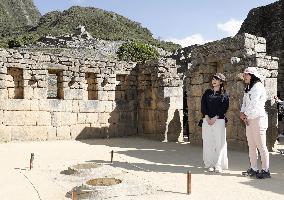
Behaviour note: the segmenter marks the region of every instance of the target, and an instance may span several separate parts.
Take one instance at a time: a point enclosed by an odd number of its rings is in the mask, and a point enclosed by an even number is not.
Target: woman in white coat
[[[213,88],[206,90],[202,97],[201,104],[201,111],[204,116],[202,126],[203,152],[203,159],[205,167],[208,168],[209,173],[214,171],[221,173],[224,169],[228,169],[227,147],[226,138],[226,131],[225,126],[226,120],[225,113],[227,112],[229,105],[229,97],[224,88],[225,77],[222,73],[218,73],[213,76],[212,80],[212,84]]]
[[[243,175],[251,176],[255,176],[260,179],[270,178],[269,165],[269,153],[266,144],[266,131],[268,127],[268,119],[267,114],[265,110],[265,103],[267,99],[266,95],[266,91],[264,86],[261,82],[261,76],[255,67],[249,67],[244,70],[244,81],[246,85],[240,115],[241,120],[246,124],[246,135],[248,143],[249,150],[250,168],[245,172],[243,172]],[[257,164],[258,150],[260,153],[262,166],[262,170],[259,172]]]

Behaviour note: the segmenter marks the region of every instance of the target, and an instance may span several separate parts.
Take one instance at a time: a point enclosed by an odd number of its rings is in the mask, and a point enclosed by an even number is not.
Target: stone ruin
[[[242,102],[244,87],[242,79],[242,73],[247,66],[256,66],[264,78],[264,84],[267,91],[268,97],[266,105],[266,110],[269,116],[269,127],[267,131],[267,142],[270,150],[274,145],[277,135],[277,111],[274,99],[277,93],[278,58],[266,55],[266,41],[263,37],[258,37],[248,34],[242,34],[231,38],[226,38],[219,41],[208,43],[204,45],[187,47],[179,50],[174,56],[181,65],[188,68],[185,74],[184,88],[186,91],[187,104],[183,106],[188,111],[188,117],[189,137],[191,142],[200,144],[202,141],[201,128],[197,126],[199,121],[202,117],[201,110],[201,98],[204,91],[210,87],[212,75],[217,72],[221,72],[227,77],[226,90],[230,96],[230,102],[229,109],[226,115],[228,119],[227,128],[227,140],[229,148],[242,148],[247,146],[245,131],[245,127],[239,118],[239,113]]]
[[[284,0],[280,0],[275,2],[268,5],[252,9],[243,23],[238,33],[247,33],[266,38],[267,44],[267,54],[274,56],[279,57],[279,66],[277,80],[277,90],[283,100],[284,96],[284,38]]]
[[[24,50],[0,49],[0,56],[0,137],[0,141],[31,140],[74,139],[120,137],[134,135],[139,135],[162,140],[176,141],[178,138],[182,138],[181,122],[182,112],[182,81],[177,74],[177,67],[172,59],[164,59],[142,66],[135,63],[113,60],[97,60],[90,58],[79,58],[56,55],[40,52],[31,52]]]
[[[171,57],[165,57],[142,64],[120,61],[115,58],[72,55],[49,53],[45,51],[30,49],[0,49],[0,141],[8,142],[18,140],[47,140],[122,137],[135,135],[163,141],[183,141],[184,136],[188,136],[190,142],[198,144],[202,143],[201,128],[196,125],[201,118],[200,107],[201,94],[210,86],[210,79],[215,72],[223,72],[228,79],[227,88],[231,98],[229,111],[227,115],[229,121],[227,125],[227,138],[229,148],[246,146],[245,128],[239,117],[240,104],[241,104],[244,86],[240,78],[242,71],[248,66],[256,66],[261,72],[265,78],[264,82],[269,97],[266,108],[269,114],[268,143],[271,150],[277,136],[277,111],[273,97],[277,92],[278,58],[266,55],[266,42],[264,38],[246,34],[241,34],[231,38],[227,38],[199,46],[195,45],[177,50]]]

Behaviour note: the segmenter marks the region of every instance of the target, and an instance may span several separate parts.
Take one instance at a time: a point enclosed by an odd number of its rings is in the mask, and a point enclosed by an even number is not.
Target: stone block
[[[44,111],[50,111],[57,112],[62,111],[62,100],[56,99],[40,99],[39,104],[39,110]]]
[[[98,100],[108,100],[108,91],[100,91],[102,90],[98,91]]]
[[[24,124],[27,126],[36,126],[37,124],[38,117],[39,118],[41,117],[39,116],[37,111],[25,111],[25,115]]]
[[[266,53],[266,44],[256,44],[255,47],[255,51],[259,53]]]
[[[47,88],[34,88],[33,91],[33,98],[36,99],[47,99]]]
[[[268,78],[266,79],[265,79],[264,83],[266,90],[268,99],[273,99],[275,95],[276,97],[277,95],[277,88],[275,87],[277,84],[277,78]]]
[[[72,125],[77,123],[77,115],[76,113],[66,112],[54,112],[53,114],[52,112],[51,118],[51,122],[52,126],[58,127],[63,126]]]
[[[157,104],[157,110],[166,110],[170,107],[170,103],[166,101],[159,101]]]
[[[113,101],[116,99],[116,91],[108,91],[108,100]]]
[[[201,74],[196,76],[195,75],[192,79],[191,77],[191,84],[198,85],[198,84],[202,84],[204,82],[203,77],[203,75]]]
[[[272,61],[268,62],[267,67],[269,69],[273,69],[277,70],[279,67],[278,65],[278,61],[276,60],[270,60]]]
[[[0,142],[10,142],[11,140],[11,135],[12,131],[11,130],[11,126],[7,126],[0,124]]]
[[[16,110],[20,111],[25,110],[30,110],[30,101],[25,99],[8,99],[10,100],[6,100],[6,104],[5,109],[8,110]]]
[[[57,136],[56,127],[51,126],[47,126],[47,140],[56,140],[57,138]]]
[[[51,112],[51,124],[52,126],[57,127],[61,126],[61,120],[62,122],[61,117],[61,113],[59,112]]]
[[[194,97],[202,96],[202,89],[203,91],[202,85],[192,85],[192,87],[190,89],[189,94]]]
[[[39,80],[37,84],[38,84],[38,87],[43,88],[48,88],[48,84],[47,81],[45,81]]]
[[[109,117],[110,119],[110,114],[108,113],[99,113],[98,118],[98,123],[104,124],[102,123],[108,123]]]
[[[63,100],[62,103],[62,112],[72,112],[72,100]]]
[[[113,105],[112,102],[114,101],[106,101],[105,104],[105,112],[109,113],[113,111],[113,107],[111,106]]]
[[[201,97],[196,97],[194,98],[195,104],[195,110],[201,110]]]
[[[79,101],[77,100],[73,100],[72,103],[72,112],[78,113],[79,111]]]
[[[5,89],[1,89],[1,85],[0,87],[0,99],[7,99],[8,97],[8,91]],[[0,107],[1,107],[1,106],[0,105]]]
[[[33,99],[34,98],[34,94],[33,91],[34,91],[32,87],[25,87],[24,90],[24,98],[27,99]]]
[[[47,140],[47,127],[43,126],[13,126],[12,129],[12,137],[11,137],[13,141],[16,140],[23,141],[40,140]]]
[[[24,111],[4,111],[4,118],[3,123],[4,125],[17,126],[24,126],[25,124],[26,116],[26,112]]]
[[[30,110],[35,111],[39,111],[39,100],[29,100],[30,102]]]
[[[0,99],[0,110],[6,110],[7,99]]]
[[[91,101],[79,101],[79,108],[80,112],[97,112],[99,108],[99,101],[93,100],[89,100]]]
[[[57,139],[71,139],[71,131],[70,126],[61,126],[56,128],[57,133],[56,136],[57,134]]]
[[[84,122],[92,124],[93,123],[97,123],[99,120],[99,114],[97,113],[86,113],[86,121]],[[101,117],[101,112],[100,115]]]
[[[86,122],[87,117],[87,113],[78,113],[77,116],[77,123],[80,124],[85,124]]]
[[[51,113],[46,111],[40,111],[42,112],[38,112],[37,125],[40,126],[51,126]]]

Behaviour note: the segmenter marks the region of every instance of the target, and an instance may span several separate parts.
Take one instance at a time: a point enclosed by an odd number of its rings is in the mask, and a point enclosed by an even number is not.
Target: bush
[[[157,59],[159,56],[159,54],[156,49],[146,44],[139,42],[128,42],[130,43],[125,43],[118,49],[117,53],[118,57],[120,60],[137,62],[142,63],[148,60],[150,60]]]
[[[15,38],[13,39],[8,41],[8,44],[9,48],[20,47],[24,44],[23,43],[19,38]]]

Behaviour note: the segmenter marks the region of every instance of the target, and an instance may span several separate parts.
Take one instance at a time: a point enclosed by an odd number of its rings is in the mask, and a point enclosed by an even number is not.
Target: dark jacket
[[[210,89],[207,89],[204,93],[202,97],[201,104],[201,111],[204,116],[207,115],[211,118],[216,117],[214,116],[219,116],[219,119],[223,119],[225,118],[225,114],[227,111],[229,107],[229,96],[225,91],[224,94],[222,94],[220,92],[216,92],[214,95],[214,90]]]

